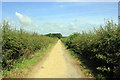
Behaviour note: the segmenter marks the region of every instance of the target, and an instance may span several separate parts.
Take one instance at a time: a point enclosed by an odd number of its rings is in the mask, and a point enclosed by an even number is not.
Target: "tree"
[[[60,33],[50,33],[45,35],[51,37],[56,37],[60,39],[61,37],[62,39],[62,34]]]

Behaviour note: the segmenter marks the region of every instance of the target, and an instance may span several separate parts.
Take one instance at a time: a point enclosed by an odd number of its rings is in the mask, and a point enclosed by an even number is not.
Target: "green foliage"
[[[98,79],[95,80],[106,80],[105,76],[101,75],[103,74],[99,74],[95,77]]]
[[[89,33],[83,32],[80,34],[77,33],[77,34],[70,35],[68,38],[64,38],[62,39],[63,43],[65,43],[68,47],[68,48],[72,50],[76,53],[82,56],[83,57],[87,58],[86,59],[91,61],[95,67],[100,73],[105,74],[105,76],[112,77],[119,77],[117,76],[116,75],[116,70],[120,69],[120,30],[119,30],[117,25],[112,22],[114,21],[107,21],[104,27],[102,26],[101,25],[99,29],[96,29],[92,32],[87,32]],[[120,74],[120,72],[117,71],[117,74]]]
[[[8,22],[4,21],[3,23],[2,30],[3,33],[2,34],[3,41],[2,42],[2,63],[3,69],[9,70],[13,68],[13,64],[17,62],[18,59],[23,58],[29,58],[29,56],[34,54],[36,52],[34,51],[40,50],[44,48],[46,48],[51,44],[55,42],[55,40],[57,40],[56,38],[52,38],[47,36],[39,35],[36,33],[31,33],[25,32],[25,31],[21,29],[22,30],[16,30],[10,29]]]
[[[58,39],[62,38],[62,34],[60,33],[48,33],[50,34],[46,34],[46,36],[53,37],[57,37]]]

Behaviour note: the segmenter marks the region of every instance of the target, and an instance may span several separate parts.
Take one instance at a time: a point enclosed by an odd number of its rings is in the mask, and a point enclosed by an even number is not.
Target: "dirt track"
[[[75,59],[73,59],[71,55],[68,53],[63,45],[60,40],[56,43],[56,44],[48,54],[45,59],[44,59],[37,64],[32,70],[31,73],[26,77],[33,78],[83,78],[85,77],[81,70],[80,69],[80,68]]]

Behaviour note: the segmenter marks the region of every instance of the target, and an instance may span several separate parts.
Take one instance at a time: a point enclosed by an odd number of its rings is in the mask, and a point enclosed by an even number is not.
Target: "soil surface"
[[[85,78],[85,77],[79,65],[79,64],[76,59],[73,58],[70,54],[65,48],[64,46],[60,40],[58,40],[58,41],[55,45],[50,51],[50,52],[47,53],[47,57],[46,55],[42,60],[38,62],[36,66],[33,67],[33,68],[28,75],[27,78]]]

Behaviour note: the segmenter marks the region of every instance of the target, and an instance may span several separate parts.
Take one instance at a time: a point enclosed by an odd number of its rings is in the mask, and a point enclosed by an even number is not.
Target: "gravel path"
[[[38,64],[33,68],[31,72],[27,77],[32,78],[84,78],[84,75],[81,70],[78,64],[77,63],[77,62],[66,50],[64,46],[60,40],[58,40],[58,41],[54,47],[53,47],[51,51],[46,54],[48,54],[42,61],[38,62]]]

